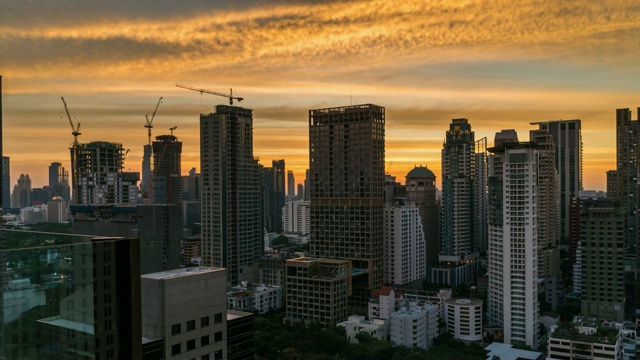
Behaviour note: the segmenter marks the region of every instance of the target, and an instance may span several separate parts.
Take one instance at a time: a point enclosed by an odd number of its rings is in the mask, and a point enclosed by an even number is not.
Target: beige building
[[[186,268],[148,274],[141,276],[142,312],[142,337],[149,339],[164,338],[164,358],[179,359],[227,359],[226,300],[226,270],[222,268],[203,268]]]

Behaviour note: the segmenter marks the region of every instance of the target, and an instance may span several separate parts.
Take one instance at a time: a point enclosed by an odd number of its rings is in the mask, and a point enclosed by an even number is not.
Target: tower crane
[[[176,128],[177,130],[177,126],[174,126],[169,129],[171,132],[171,136],[173,136],[173,132]]]
[[[72,120],[65,101],[63,97],[61,97],[70,125],[72,129],[72,134],[74,137],[73,147],[75,148],[78,144],[78,136],[82,134],[80,132],[80,128],[81,124],[78,122],[76,127],[74,124]]]
[[[186,89],[200,92],[201,94],[205,93],[220,96],[229,98],[229,103],[232,107],[233,103],[234,98],[235,99],[239,102],[240,102],[245,99],[241,97],[237,97],[233,96],[233,91],[230,87],[230,90],[229,94],[222,93],[209,90],[205,89],[197,88],[186,85],[178,84],[176,84],[176,87],[178,87]]]
[[[152,116],[150,120],[148,117],[148,113],[145,115],[147,123],[144,127],[148,128],[148,143],[150,147],[151,145],[151,130],[153,126],[152,125],[153,121],[159,106],[163,98],[164,97],[160,97],[156,106],[152,114]]]

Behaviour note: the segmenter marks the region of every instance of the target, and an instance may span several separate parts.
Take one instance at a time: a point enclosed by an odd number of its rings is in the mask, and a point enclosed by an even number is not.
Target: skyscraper
[[[294,174],[292,170],[288,170],[287,173],[287,196],[291,198],[295,198],[295,188],[296,190],[295,179]]]
[[[31,187],[31,180],[28,174],[21,174],[14,187],[11,200],[12,202],[12,207],[16,207],[23,208],[27,207],[31,205],[30,197]]]
[[[406,176],[405,185],[408,204],[412,204],[418,208],[424,233],[425,240],[426,260],[427,264],[432,265],[437,264],[439,251],[439,231],[438,208],[436,200],[436,175],[426,167],[419,166],[412,169]]]
[[[581,119],[575,119],[573,120],[564,120],[534,123],[531,125],[538,125],[540,130],[548,130],[553,139],[555,147],[555,166],[557,170],[559,179],[560,219],[560,234],[564,239],[568,239],[569,235],[569,215],[572,198],[576,197],[582,189],[582,152]]]
[[[1,187],[2,195],[2,201],[1,205],[3,210],[6,212],[11,206],[10,183],[10,158],[3,155],[2,160],[2,189]]]
[[[151,181],[153,182],[153,203],[160,204],[181,204],[182,196],[182,185],[181,162],[182,142],[179,142],[176,136],[170,135],[156,136],[156,141],[152,142],[153,152],[153,176]]]
[[[73,168],[72,180],[77,182],[72,184],[73,192],[73,204],[102,204],[125,203],[137,203],[139,173],[131,172],[123,172],[125,151],[120,143],[101,141],[96,141],[79,145],[70,149]]]
[[[365,307],[372,289],[377,289],[382,283],[382,258],[384,223],[384,171],[385,107],[371,104],[311,110],[309,114],[311,231],[310,248],[312,255],[319,258],[349,260],[354,271],[352,305]]]
[[[49,167],[49,177],[48,200],[56,196],[61,197],[68,202],[70,199],[69,172],[63,167],[61,163],[57,162],[53,162]]]
[[[497,134],[493,149],[489,148],[489,209],[488,292],[488,316],[489,324],[503,327],[505,343],[521,342],[533,347],[538,345],[539,308],[538,297],[538,237],[536,212],[538,191],[538,156],[535,143],[520,143],[514,130],[504,130]]]
[[[204,266],[223,267],[227,269],[227,280],[229,285],[234,285],[241,281],[257,281],[257,266],[262,247],[263,217],[263,201],[261,168],[253,156],[252,110],[235,106],[217,105],[214,113],[200,115],[200,138],[202,193],[202,260]]]
[[[284,158],[280,160],[272,160],[272,167],[263,168],[263,184],[266,194],[266,206],[265,204],[266,211],[267,231],[278,232],[282,230],[282,209],[285,205],[285,163]]]

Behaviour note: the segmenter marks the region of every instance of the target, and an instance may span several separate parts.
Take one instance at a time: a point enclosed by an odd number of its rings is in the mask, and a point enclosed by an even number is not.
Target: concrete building
[[[541,360],[542,356],[542,353],[538,352],[519,349],[513,347],[513,345],[494,342],[486,346],[485,350],[487,353],[487,359],[493,359],[498,358],[501,360]]]
[[[138,202],[138,189],[137,185],[140,175],[134,172],[123,172],[124,166],[125,150],[120,143],[101,141],[96,141],[79,145],[71,149],[73,204],[134,204]]]
[[[70,199],[70,195],[69,172],[58,162],[53,162],[49,167],[49,182],[48,189],[49,195],[47,200],[53,197],[61,197],[65,202],[69,203]]]
[[[272,160],[272,167],[265,167],[263,170],[263,186],[265,190],[265,197],[266,201],[265,210],[265,214],[266,218],[265,223],[267,231],[276,232],[280,232],[282,229],[282,210],[285,205],[285,159],[279,160]]]
[[[581,282],[580,286],[581,294],[581,313],[600,318],[620,322],[624,321],[625,301],[624,266],[624,250],[625,236],[624,209],[619,202],[607,199],[586,199],[580,201],[580,228]]]
[[[536,143],[520,143],[514,130],[504,130],[497,134],[494,147],[490,149],[489,166],[489,227],[488,274],[489,283],[488,298],[489,325],[501,326],[504,331],[504,342],[508,345],[518,341],[534,347],[538,344],[539,311],[538,292],[538,248],[537,244],[538,232],[537,204],[538,188],[538,152]]]
[[[397,346],[402,345],[410,348],[417,347],[427,349],[427,332],[426,330],[427,314],[423,312],[419,311],[400,310],[391,314],[390,319],[390,341]]]
[[[471,298],[453,298],[445,301],[446,317],[445,319],[448,331],[452,334],[454,338],[468,342],[478,342],[482,341],[482,331],[483,327],[482,318],[482,300]]]
[[[386,205],[385,210],[384,251],[384,284],[403,285],[407,286],[414,285],[418,288],[422,288],[422,282],[426,274],[426,266],[425,235],[423,231],[419,208],[412,205],[402,206]]]
[[[475,141],[475,150],[474,154],[475,158],[475,175],[473,183],[474,191],[473,207],[474,211],[473,222],[474,252],[481,254],[486,254],[488,247],[488,194],[487,190],[488,184],[488,164],[487,137]]]
[[[202,196],[202,259],[205,266],[223,267],[227,269],[228,285],[232,286],[243,281],[255,282],[258,277],[258,262],[262,250],[264,222],[263,214],[262,169],[253,155],[253,125],[252,110],[235,106],[217,105],[214,113],[200,116],[200,133]]]
[[[301,324],[307,326],[316,323],[325,327],[333,326],[347,319],[347,300],[350,290],[350,263],[346,260],[320,259],[304,257],[287,260],[286,265],[286,290],[285,294],[286,310],[285,324]]]
[[[1,186],[2,196],[2,202],[1,206],[4,211],[5,215],[11,206],[10,175],[10,158],[6,156],[2,156],[2,182]]]
[[[382,261],[384,225],[384,167],[385,107],[370,104],[357,105],[313,110],[309,110],[310,157],[311,223],[310,251],[313,257],[328,259],[348,260],[353,271],[353,288],[350,305],[365,311],[371,290],[382,286],[383,268]]]
[[[11,197],[11,207],[18,208],[23,208],[31,206],[30,194],[31,192],[31,180],[28,174],[21,174],[18,180],[16,185],[14,185],[13,191]]]
[[[182,142],[178,141],[178,137],[171,135],[161,135],[156,137],[156,141],[152,142],[153,152],[152,187],[153,194],[151,203],[160,204],[181,204],[183,194],[182,189],[181,157],[182,147]]]
[[[290,200],[295,198],[295,191],[296,187],[295,178],[294,174],[292,170],[288,170],[287,173],[287,196]]]
[[[225,269],[201,267],[171,270],[170,271],[147,274],[141,277],[142,308],[142,336],[149,339],[160,338],[164,339],[164,358],[179,359],[207,358],[212,359],[227,359],[227,318],[225,289],[226,285]]]
[[[607,187],[606,189],[607,197],[613,199],[615,199],[617,195],[617,171],[615,170],[610,170],[606,172],[607,184],[606,182]]]
[[[60,196],[56,196],[47,203],[47,222],[56,223],[61,223],[69,221],[67,209],[68,205],[66,201]]]
[[[282,209],[282,221],[284,228],[285,235],[297,235],[305,237],[308,237],[310,233],[310,205],[308,201],[298,200],[287,200],[284,207]]]
[[[304,182],[304,190],[305,188],[304,196],[303,200],[308,201],[310,201],[310,193],[311,191],[309,173],[310,175],[309,169],[306,169],[305,173],[306,175]]]
[[[70,209],[72,221],[72,232],[76,234],[96,235],[98,236],[136,238],[140,240],[140,250],[139,267],[142,274],[180,268],[180,242],[182,238],[182,227],[178,205],[158,205],[71,205]]]
[[[584,321],[580,317],[571,324],[552,327],[548,343],[548,354],[546,359],[551,360],[578,359],[592,359],[603,360],[605,359],[622,360],[623,330],[602,326],[595,321]]]
[[[366,320],[364,316],[358,315],[350,315],[347,320],[336,325],[339,327],[343,327],[346,333],[347,339],[350,343],[359,343],[356,335],[359,333],[365,333],[381,341],[386,341],[388,337],[388,327],[385,320],[380,319]]]
[[[426,263],[430,265],[438,264],[439,244],[439,213],[438,204],[436,200],[436,175],[425,166],[414,167],[406,176],[405,181],[407,204],[412,204],[419,209],[425,240],[425,247]]]
[[[246,312],[230,310],[227,310],[227,346],[228,360],[254,360],[255,356],[255,349],[254,340],[255,336],[254,323],[254,314]]]
[[[262,255],[259,264],[259,283],[275,286],[280,286],[283,290],[286,284],[285,273],[285,269],[286,261],[293,256],[287,252],[269,252]]]
[[[227,308],[234,310],[254,312],[261,314],[265,314],[272,310],[282,309],[282,303],[283,295],[281,287],[262,284],[251,284],[243,283],[243,284],[231,287],[227,293]]]

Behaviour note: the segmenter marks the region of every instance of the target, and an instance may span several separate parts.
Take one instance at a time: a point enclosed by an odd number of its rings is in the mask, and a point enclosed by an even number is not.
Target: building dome
[[[412,178],[430,178],[435,179],[435,174],[430,170],[426,167],[421,166],[417,166],[409,172],[406,176],[407,179]]]

